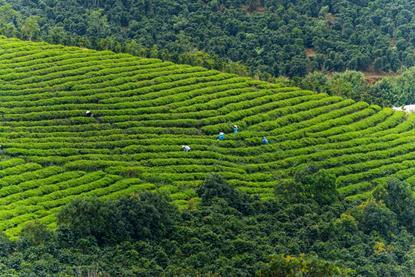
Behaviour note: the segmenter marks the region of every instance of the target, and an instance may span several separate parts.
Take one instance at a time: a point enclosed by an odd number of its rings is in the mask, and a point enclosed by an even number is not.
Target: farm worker
[[[266,137],[264,136],[263,135],[261,142],[262,140],[262,144],[268,144],[269,143]]]
[[[238,126],[237,125],[233,125],[233,129],[232,127],[233,131],[233,133],[236,134],[238,133]]]
[[[191,150],[190,146],[186,145],[182,145],[182,148],[185,152],[189,152]]]
[[[91,111],[89,110],[87,110],[85,114],[86,114],[87,117],[93,117],[93,115]]]
[[[224,132],[220,132],[218,136],[217,137],[218,140],[224,140],[225,139],[225,135]]]

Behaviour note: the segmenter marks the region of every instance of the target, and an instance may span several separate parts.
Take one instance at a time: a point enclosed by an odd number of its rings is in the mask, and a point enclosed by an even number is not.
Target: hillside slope
[[[56,213],[61,206],[80,195],[112,198],[146,189],[169,193],[177,205],[185,205],[196,196],[194,188],[200,185],[208,172],[220,172],[231,184],[240,190],[266,198],[272,197],[274,184],[290,177],[294,168],[305,163],[323,168],[336,175],[339,192],[352,200],[367,197],[373,188],[388,176],[394,175],[411,183],[415,182],[415,144],[414,117],[364,103],[267,83],[197,67],[179,65],[154,59],[141,59],[125,54],[119,54],[0,38],[0,143],[3,147],[3,159],[0,164],[0,229],[14,237],[27,221],[37,219],[53,227]],[[225,141],[216,141],[216,135],[221,129],[227,133]],[[230,134],[233,123],[240,126],[240,133]],[[263,134],[272,142],[267,145],[260,145]],[[187,153],[180,148],[184,144],[190,145],[193,150]],[[93,113],[94,117],[84,116],[87,109]]]

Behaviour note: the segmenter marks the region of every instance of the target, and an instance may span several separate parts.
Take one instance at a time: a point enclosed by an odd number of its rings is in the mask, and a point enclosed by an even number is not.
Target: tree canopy
[[[4,236],[0,236],[0,268],[4,274],[27,276],[71,275],[150,276],[163,274],[169,276],[209,275],[306,276],[397,276],[412,275],[415,271],[415,261],[412,247],[415,237],[413,220],[415,211],[411,193],[407,184],[396,179],[390,179],[374,193],[374,197],[358,205],[333,197],[332,188],[333,178],[324,171],[310,166],[297,170],[293,190],[282,189],[282,183],[276,186],[277,198],[264,201],[235,190],[217,173],[209,175],[198,191],[202,201],[197,209],[177,211],[163,195],[144,193],[115,200],[102,201],[95,199],[76,200],[61,211],[56,231],[51,231],[38,223],[28,224],[17,241],[10,241]],[[305,195],[307,202],[298,194]],[[245,206],[240,210],[242,201]]]
[[[241,63],[248,66],[251,74],[281,76],[303,76],[312,70],[331,71],[357,70],[364,71],[396,71],[401,68],[415,65],[415,11],[411,1],[405,0],[388,1],[384,0],[366,1],[273,1],[243,0],[209,1],[169,0],[117,1],[113,0],[75,1],[1,0],[0,34],[15,35],[27,39],[41,39],[49,42],[120,51],[128,51],[180,62],[201,63],[206,66],[223,69],[225,63]],[[247,72],[240,68],[234,70]]]

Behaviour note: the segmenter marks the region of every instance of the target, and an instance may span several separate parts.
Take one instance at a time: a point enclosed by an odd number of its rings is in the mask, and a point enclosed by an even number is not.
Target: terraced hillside
[[[285,87],[196,67],[175,64],[154,59],[142,59],[127,55],[0,38],[0,142],[2,146],[0,166],[0,229],[12,236],[16,235],[26,222],[36,219],[53,227],[56,213],[62,205],[81,195],[113,198],[136,191],[151,190],[167,192],[178,205],[184,206],[195,198],[194,188],[200,185],[208,172],[220,172],[231,184],[239,189],[265,198],[273,196],[273,186],[282,179],[290,177],[294,168],[304,163],[315,164],[338,176],[338,191],[352,200],[367,197],[376,185],[392,174],[413,183],[415,179],[415,117],[376,106],[289,87]],[[218,141],[214,138],[221,129],[228,133],[224,141]],[[241,126],[238,135],[230,134],[233,123]],[[193,151],[185,153],[181,148],[182,143],[190,145]],[[271,143],[263,146],[260,141],[264,134]],[[84,116],[87,109],[94,113],[93,117]]]

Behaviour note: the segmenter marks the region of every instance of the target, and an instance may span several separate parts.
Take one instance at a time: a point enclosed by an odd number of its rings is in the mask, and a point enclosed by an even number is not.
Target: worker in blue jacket
[[[238,133],[238,126],[237,125],[233,125],[233,129],[232,127],[233,131],[233,133],[236,134]]]

